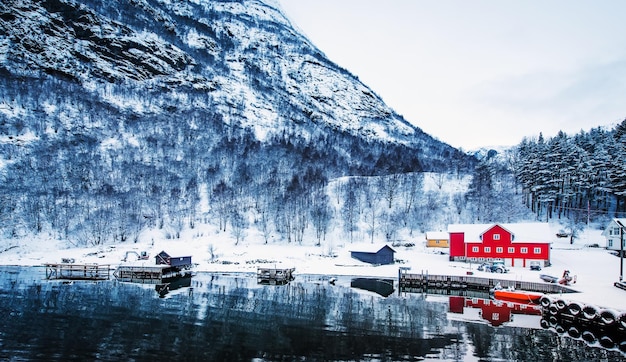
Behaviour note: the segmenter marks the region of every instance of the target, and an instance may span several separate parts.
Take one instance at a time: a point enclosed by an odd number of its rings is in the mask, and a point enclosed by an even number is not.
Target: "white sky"
[[[541,132],[547,137],[553,137],[560,129],[571,135],[600,126],[612,127],[626,118],[626,0],[581,1],[577,0],[521,1],[478,0],[313,0],[279,0],[282,7],[294,24],[330,59],[351,72],[383,98],[386,103],[407,120],[431,135],[453,146],[472,149],[484,146],[516,145],[526,136],[535,137]]]

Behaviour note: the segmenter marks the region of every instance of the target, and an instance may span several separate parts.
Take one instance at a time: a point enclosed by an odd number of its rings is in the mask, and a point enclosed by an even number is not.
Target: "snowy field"
[[[626,311],[626,291],[617,288],[612,284],[620,278],[620,258],[612,255],[606,249],[584,246],[595,243],[603,245],[604,238],[599,230],[587,231],[574,245],[569,245],[569,239],[557,239],[552,248],[552,265],[540,271],[532,271],[527,268],[512,267],[508,274],[493,274],[476,270],[477,264],[468,264],[460,262],[449,262],[446,249],[425,248],[424,235],[417,235],[404,241],[415,243],[413,247],[394,247],[396,264],[384,266],[373,266],[350,258],[350,250],[360,250],[359,245],[335,241],[330,236],[319,246],[282,243],[264,244],[261,237],[248,237],[238,245],[225,233],[195,230],[182,235],[180,239],[172,240],[163,238],[159,232],[143,233],[138,243],[131,243],[78,248],[56,240],[31,240],[19,243],[0,245],[0,265],[40,266],[45,263],[59,263],[64,258],[74,258],[76,263],[91,263],[121,265],[127,251],[148,252],[151,259],[139,262],[134,254],[129,254],[127,263],[152,265],[156,254],[163,250],[172,256],[192,256],[192,261],[197,264],[196,271],[221,272],[238,272],[255,273],[258,266],[286,268],[295,266],[297,274],[317,274],[331,276],[369,276],[397,278],[399,267],[411,267],[410,273],[421,273],[455,275],[465,275],[471,270],[477,278],[482,276],[525,281],[541,282],[539,274],[548,274],[560,277],[565,269],[577,276],[577,282],[570,287],[580,292],[564,295],[565,299]]]

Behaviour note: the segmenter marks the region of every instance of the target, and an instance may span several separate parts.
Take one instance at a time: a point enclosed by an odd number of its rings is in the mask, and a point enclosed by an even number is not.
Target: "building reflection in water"
[[[449,311],[453,320],[456,314],[459,320],[471,321],[487,322],[492,326],[497,327],[505,324],[511,326],[530,328],[541,328],[540,323],[542,311],[541,306],[533,304],[523,304],[512,302],[478,298],[470,298],[462,296],[449,296]]]

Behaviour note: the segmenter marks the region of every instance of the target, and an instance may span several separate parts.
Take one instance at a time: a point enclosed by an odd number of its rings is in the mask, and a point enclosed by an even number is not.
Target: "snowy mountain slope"
[[[3,38],[1,51],[4,67],[14,74],[39,76],[40,72],[79,82],[89,89],[98,88],[98,80],[130,84],[135,88],[160,86],[167,90],[194,89],[209,90],[213,102],[228,123],[236,118],[243,127],[253,127],[258,138],[263,139],[268,131],[291,125],[294,121],[309,124],[299,131],[311,132],[310,127],[321,126],[348,132],[364,137],[418,145],[422,148],[446,149],[396,114],[371,90],[353,76],[330,61],[305,38],[296,32],[277,7],[258,1],[233,2],[211,1],[183,2],[138,0],[101,2],[85,1],[81,4],[70,1],[47,0],[43,1],[5,1],[0,7]]]
[[[63,237],[71,236],[99,244],[104,237],[124,240],[146,226],[172,227],[177,230],[201,221],[243,225],[272,208],[277,230],[290,232],[294,215],[308,211],[314,191],[327,184],[329,179],[351,175],[381,175],[419,171],[461,171],[473,168],[475,159],[427,135],[390,109],[376,93],[329,59],[298,33],[273,2],[253,1],[83,0],[9,0],[0,2],[0,169],[2,202],[0,208],[0,230],[10,237],[49,230]],[[293,203],[287,218],[279,207]]]

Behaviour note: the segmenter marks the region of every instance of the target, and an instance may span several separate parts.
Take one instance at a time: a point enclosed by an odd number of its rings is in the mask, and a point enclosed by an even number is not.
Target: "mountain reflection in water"
[[[0,275],[0,360],[99,361],[136,360],[266,361],[285,360],[377,360],[410,361],[428,358],[446,360],[487,359],[553,361],[555,354],[564,360],[618,359],[623,357],[619,352],[590,347],[578,340],[566,338],[547,330],[488,325],[450,319],[448,298],[416,294],[394,295],[384,298],[378,295],[358,292],[350,288],[351,278],[340,278],[335,286],[315,276],[298,276],[295,281],[283,286],[258,285],[254,274],[224,274],[199,273],[190,280],[190,285],[170,293],[167,298],[159,298],[154,286],[110,281],[65,283],[45,280],[43,268],[2,267]]]

